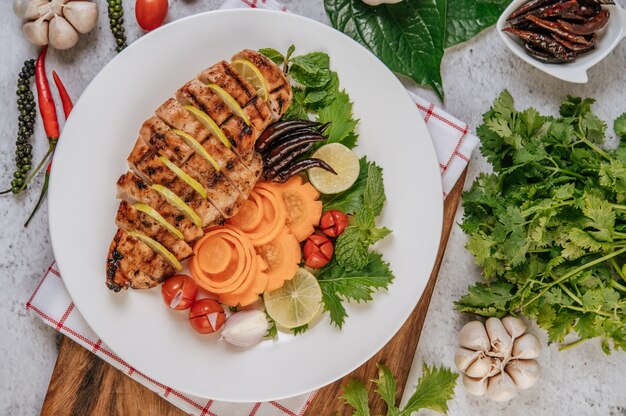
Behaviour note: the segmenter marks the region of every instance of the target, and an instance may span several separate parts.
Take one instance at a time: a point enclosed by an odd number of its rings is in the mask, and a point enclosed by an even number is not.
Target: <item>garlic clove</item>
[[[28,41],[35,45],[40,46],[44,46],[48,44],[49,40],[48,36],[49,30],[49,22],[47,21],[38,19],[38,20],[25,23],[23,26],[23,32]]]
[[[483,396],[487,390],[487,386],[488,382],[486,378],[482,379],[477,379],[466,376],[468,375],[463,375],[463,384],[467,391],[471,394],[477,396]]]
[[[513,340],[503,325],[500,319],[492,317],[486,321],[485,325],[486,331],[490,340],[492,356],[502,357],[509,354]]]
[[[514,341],[512,352],[512,358],[519,359],[534,359],[539,357],[541,350],[541,344],[539,340],[535,335],[530,333],[526,333]]]
[[[232,314],[227,320],[222,330],[222,338],[226,341],[236,346],[245,347],[253,345],[257,343],[264,337],[268,330],[269,326],[265,312],[257,310],[244,310]]]
[[[515,384],[510,376],[505,372],[500,372],[500,373],[488,379],[487,391],[487,395],[491,400],[499,402],[507,401],[514,397],[516,393],[516,388]]]
[[[534,360],[512,360],[506,365],[505,370],[514,382],[517,388],[522,389],[527,389],[533,386],[539,378],[541,370],[540,369],[540,365]]]
[[[484,326],[482,322],[478,321],[470,321],[464,326],[462,328],[459,333],[459,342],[462,347],[473,350],[489,351],[490,347],[490,341]]]
[[[519,318],[512,316],[508,316],[501,319],[501,320],[504,327],[507,331],[510,336],[514,339],[518,338],[526,332],[526,326],[524,322]]]
[[[471,350],[464,348],[458,348],[455,354],[455,363],[459,371],[465,372],[469,366],[475,362],[483,352],[479,351]]]
[[[13,5],[13,10],[16,16],[26,21],[35,20],[40,18],[39,7],[48,3],[48,0],[14,0]]]
[[[494,366],[496,366],[495,360],[481,353],[481,356],[477,359],[467,368],[465,372],[469,377],[476,378],[482,378],[487,377],[492,370]]]
[[[49,41],[51,46],[58,50],[68,49],[74,46],[78,41],[78,33],[66,19],[60,16],[54,16],[50,22],[49,29]]]
[[[98,14],[98,9],[96,3],[88,1],[71,1],[63,6],[63,15],[79,33],[88,33],[94,28],[97,22]]]

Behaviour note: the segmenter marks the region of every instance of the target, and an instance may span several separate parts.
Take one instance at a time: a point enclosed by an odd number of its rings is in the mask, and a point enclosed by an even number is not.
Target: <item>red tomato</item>
[[[162,297],[166,305],[171,308],[177,310],[184,310],[190,308],[196,299],[198,289],[196,284],[190,276],[179,274],[181,275],[175,275],[169,278],[163,283],[161,288],[162,292]]]
[[[332,243],[326,236],[314,234],[307,238],[304,247],[305,264],[310,267],[315,268],[319,268],[324,266],[329,263],[334,252],[334,248]]]
[[[168,10],[168,0],[136,0],[135,13],[137,21],[140,26],[144,31],[148,32],[157,28],[163,24],[167,16]]]
[[[220,329],[225,322],[226,316],[222,307],[216,300],[205,298],[204,299],[200,299],[194,303],[189,312],[189,320],[194,330],[201,334],[210,334]]]
[[[320,228],[323,233],[331,237],[335,238],[342,234],[348,224],[348,218],[346,214],[340,211],[336,210],[331,210],[324,213],[321,218],[320,223]]]

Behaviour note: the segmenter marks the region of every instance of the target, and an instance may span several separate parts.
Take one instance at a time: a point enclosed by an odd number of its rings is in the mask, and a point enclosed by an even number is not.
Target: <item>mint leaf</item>
[[[370,416],[370,412],[367,391],[363,382],[355,379],[350,379],[343,389],[343,395],[341,396],[354,410],[353,416]]]
[[[305,99],[305,92],[300,88],[292,86],[293,97],[292,102],[285,113],[282,118],[283,120],[302,119],[308,119],[308,113],[306,109],[304,101]]]
[[[339,264],[344,267],[353,270],[358,270],[366,265],[369,245],[367,240],[368,238],[368,230],[355,225],[349,225],[338,238],[335,245],[335,256]]]
[[[278,65],[282,65],[284,63],[285,59],[285,58],[280,52],[275,49],[271,48],[261,48],[263,49],[259,49],[259,52],[271,60]]]
[[[335,99],[339,93],[339,81],[337,73],[331,70],[331,77],[329,82],[322,87],[316,88],[307,87],[305,91],[305,96],[304,103],[313,110],[316,110],[330,105]]]
[[[363,198],[364,198],[364,206],[371,210],[375,217],[381,213],[386,200],[382,171],[383,170],[374,163],[368,165],[368,174]]]
[[[617,134],[621,139],[622,140],[626,141],[626,113],[624,113],[616,119],[614,123],[614,129]]]
[[[496,23],[499,17],[512,0],[448,0],[446,26],[446,40],[445,47],[447,48],[466,41],[477,35],[477,34]]]
[[[326,133],[328,139],[322,143],[314,147],[313,151],[323,144],[331,143],[335,142],[343,144],[351,149],[356,145],[357,136],[355,130],[359,120],[353,119],[352,108],[352,104],[347,93],[343,91],[336,94],[334,99],[331,104],[326,107],[320,109],[318,114],[317,121],[324,123],[330,122],[331,124]]]
[[[442,99],[443,91],[440,70],[446,35],[446,20],[447,0],[405,0],[396,4],[385,4],[374,7],[369,6],[359,0],[324,0],[325,8],[333,27],[343,32],[365,46],[383,61],[392,71],[406,76],[418,83],[431,86]]]
[[[415,391],[401,412],[399,416],[409,416],[413,413],[421,409],[429,409],[446,414],[448,410],[447,402],[454,396],[454,390],[458,376],[449,369],[442,367],[429,366],[423,362],[423,373],[419,380]]]
[[[289,75],[297,82],[307,87],[318,88],[327,85],[331,80],[331,72],[329,68],[329,57],[326,53],[320,52],[313,52],[308,54],[294,57],[290,59],[290,64]]]

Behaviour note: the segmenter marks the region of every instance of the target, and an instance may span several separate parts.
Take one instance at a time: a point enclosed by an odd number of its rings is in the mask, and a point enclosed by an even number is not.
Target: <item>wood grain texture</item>
[[[320,389],[313,399],[304,416],[352,415],[352,410],[339,398],[342,393],[342,387],[350,378],[356,378],[365,382],[370,394],[372,414],[376,415],[385,414],[386,406],[378,395],[371,394],[375,389],[372,380],[378,377],[377,363],[381,362],[389,368],[396,377],[397,381],[397,402],[401,399],[424,323],[426,317],[438,274],[459,203],[467,171],[467,167],[453,189],[445,200],[444,205],[444,213],[442,234],[436,261],[427,285],[415,309],[396,335],[375,355],[368,361],[356,370],[335,382]]]
[[[149,415],[160,416],[181,416],[186,414],[150,390],[124,374],[68,338],[64,337],[41,412],[42,416],[119,416]],[[306,412],[306,416],[346,415],[350,414],[349,408],[338,398],[341,394],[341,386],[350,378],[357,378],[367,381],[377,377],[376,363],[381,362],[388,366],[396,376],[398,381],[398,401],[405,386],[434,288],[436,280],[459,202],[467,168],[444,202],[444,220],[441,240],[437,259],[425,290],[417,306],[409,318],[390,342],[366,363],[347,376],[319,390]],[[372,394],[372,414],[384,414],[385,404]],[[368,390],[373,391],[372,383],[368,381]]]

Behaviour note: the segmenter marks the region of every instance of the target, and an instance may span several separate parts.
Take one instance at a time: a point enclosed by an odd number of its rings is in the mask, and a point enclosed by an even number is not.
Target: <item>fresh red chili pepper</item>
[[[49,140],[56,140],[59,136],[59,126],[56,111],[56,109],[46,74],[45,69],[45,61],[47,50],[47,46],[45,46],[41,52],[36,62],[35,69],[39,108],[43,121],[45,130]]]
[[[306,241],[304,247],[305,264],[310,267],[315,268],[319,268],[324,266],[330,262],[334,252],[334,248],[332,242],[325,235],[312,234]]]
[[[320,223],[320,230],[325,234],[330,237],[336,238],[343,233],[348,224],[348,219],[346,214],[340,211],[336,210],[331,210],[324,213],[321,218]]]
[[[56,71],[53,70],[52,73],[54,81],[60,96],[63,108],[65,119],[67,119],[73,107],[73,104],[71,98],[68,93],[63,83],[59,77]]]

